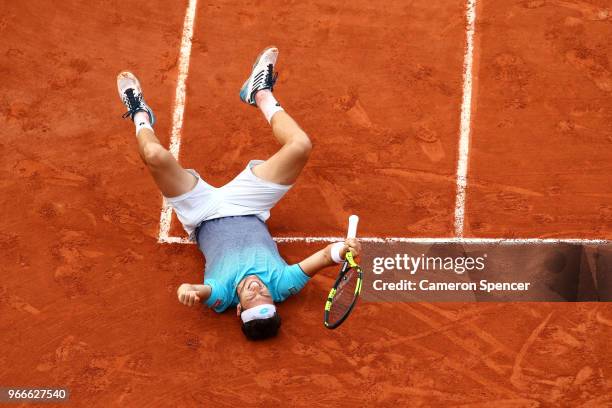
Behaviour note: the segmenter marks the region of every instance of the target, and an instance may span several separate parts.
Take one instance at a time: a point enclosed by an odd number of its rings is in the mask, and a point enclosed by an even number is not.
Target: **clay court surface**
[[[129,68],[141,78],[146,96],[158,116],[157,133],[164,144],[170,141],[181,39],[187,1],[63,1],[1,2],[0,7],[0,151],[0,184],[2,193],[0,311],[0,386],[67,386],[74,406],[318,406],[611,407],[612,367],[612,308],[608,303],[546,304],[361,304],[347,324],[332,333],[322,326],[323,301],[336,270],[323,271],[302,292],[279,307],[284,323],[278,339],[256,344],[245,341],[233,314],[186,308],[175,300],[178,284],[202,280],[202,257],[194,245],[158,244],[161,198],[138,156],[131,123],[124,121],[114,82],[117,72]],[[455,233],[456,179],[466,46],[466,0],[376,2],[359,0],[335,6],[326,1],[298,2],[198,1],[181,138],[181,164],[197,169],[208,182],[218,186],[230,180],[251,159],[268,157],[277,147],[260,112],[239,102],[238,91],[259,49],[271,43],[280,47],[278,99],[312,137],[316,148],[299,182],[274,211],[269,226],[276,237],[340,236],[350,212],[361,215],[361,235],[376,237],[452,237]],[[475,36],[471,128],[464,233],[466,237],[583,238],[612,239],[612,10],[605,0],[478,0]],[[325,244],[280,243],[280,251],[292,264]],[[181,235],[180,226],[174,221],[171,235]]]

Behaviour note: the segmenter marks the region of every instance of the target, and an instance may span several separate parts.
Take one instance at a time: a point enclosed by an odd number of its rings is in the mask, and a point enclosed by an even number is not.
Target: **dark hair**
[[[261,319],[252,320],[242,324],[241,328],[246,337],[250,340],[261,340],[276,336],[281,323],[281,318],[276,312],[272,317]]]

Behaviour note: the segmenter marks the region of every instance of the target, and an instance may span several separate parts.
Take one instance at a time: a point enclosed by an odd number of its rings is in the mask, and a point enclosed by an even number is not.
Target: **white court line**
[[[566,244],[593,245],[612,244],[612,241],[604,239],[559,238],[463,238],[459,237],[439,238],[434,238],[382,237],[359,237],[359,242],[376,243],[402,243],[425,244],[490,244],[513,245],[536,244],[534,245],[551,244]],[[275,237],[274,240],[278,243],[292,243],[296,242],[313,243],[337,242],[346,239],[342,237]],[[194,244],[186,238],[177,237],[168,237],[163,243]]]
[[[466,21],[467,25],[466,44],[466,48],[464,57],[463,88],[463,93],[461,109],[460,134],[457,169],[455,215],[455,236],[462,237],[464,232],[465,210],[470,138],[470,132],[472,103],[473,81],[472,79],[473,71],[474,35],[475,31],[476,9],[476,0],[467,0],[466,9]]]
[[[171,136],[169,150],[174,157],[178,160],[179,155],[186,98],[186,82],[188,75],[193,34],[193,30],[196,12],[197,0],[189,0],[184,21],[178,64],[178,74],[172,123]],[[172,213],[172,208],[168,206],[165,197],[163,200],[160,221],[160,226],[158,238],[158,242],[169,242],[169,234],[171,225]]]

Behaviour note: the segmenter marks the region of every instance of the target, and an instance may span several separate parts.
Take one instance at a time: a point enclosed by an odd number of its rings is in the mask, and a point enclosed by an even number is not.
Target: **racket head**
[[[324,320],[325,327],[332,329],[339,327],[346,319],[353,309],[359,297],[361,290],[363,275],[361,268],[354,262],[345,261],[338,277],[329,293],[325,307]]]

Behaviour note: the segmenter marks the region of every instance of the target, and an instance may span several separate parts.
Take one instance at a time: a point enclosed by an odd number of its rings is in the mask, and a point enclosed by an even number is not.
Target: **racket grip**
[[[351,215],[349,218],[349,223],[347,235],[347,238],[355,238],[356,236],[358,223],[360,218],[356,215]]]

